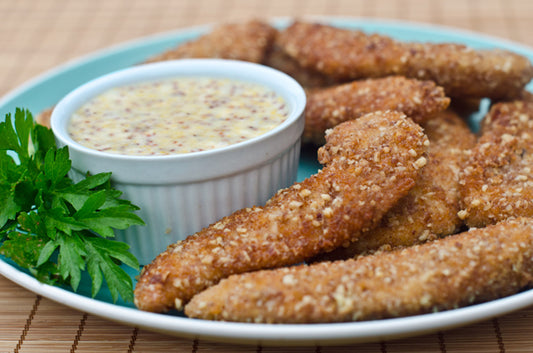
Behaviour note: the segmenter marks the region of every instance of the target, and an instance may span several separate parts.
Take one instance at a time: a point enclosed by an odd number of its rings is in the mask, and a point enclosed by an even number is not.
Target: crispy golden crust
[[[273,27],[266,23],[259,20],[253,20],[243,23],[235,23],[219,25],[208,33],[194,40],[182,44],[175,48],[153,57],[145,62],[154,62],[186,58],[219,58],[239,60],[260,63],[263,61],[266,52],[274,38],[276,31]]]
[[[187,315],[196,318],[234,321],[280,323],[304,323],[367,320],[413,315],[445,310],[491,300],[515,293],[533,284],[533,219],[518,219],[440,239],[436,241],[399,250],[343,261],[318,263],[313,265],[261,271],[232,276],[194,297],[184,310]]]
[[[171,245],[150,264],[143,269],[135,290],[135,303],[140,309],[159,312],[174,307],[179,308],[198,292],[232,274],[299,263],[323,251],[330,250],[357,237],[359,232],[375,225],[384,213],[410,190],[419,171],[426,163],[425,153],[428,142],[420,127],[398,112],[378,112],[341,124],[328,133],[326,145],[319,150],[319,161],[326,166],[321,171],[305,180],[279,192],[264,206],[240,210],[181,242]]]
[[[428,173],[428,179],[432,179],[434,185],[439,186],[444,189],[447,195],[446,199],[455,204],[459,196],[458,184],[460,171],[462,170],[467,159],[470,154],[470,150],[475,146],[477,139],[464,120],[453,111],[448,110],[438,115],[437,117],[426,122],[422,126],[430,141],[430,160],[428,164],[432,166]]]
[[[482,123],[482,134],[472,153],[460,178],[460,189],[462,200],[462,208],[460,215],[468,226],[475,227],[481,227],[514,216],[533,216],[533,103],[516,101],[509,103],[498,103],[493,106]]]
[[[305,115],[306,122],[303,137],[304,141],[322,145],[324,138],[324,133],[327,129],[335,126],[344,121],[354,119],[371,112],[381,110],[394,110],[402,112],[418,123],[422,123],[447,107],[451,100],[445,96],[442,88],[437,86],[431,81],[419,81],[398,76],[375,79],[370,79],[348,83],[328,88],[309,90],[307,96],[307,103]]]
[[[342,83],[332,77],[310,69],[302,67],[298,62],[287,54],[279,45],[276,38],[267,52],[263,64],[283,72],[292,77],[306,89],[312,88],[325,87]]]
[[[386,36],[336,28],[331,26],[315,23],[306,23],[297,21],[279,34],[279,42],[283,49],[303,67],[312,69],[341,80],[380,77],[392,75],[398,75],[425,80],[432,80],[445,89],[447,95],[454,97],[471,97],[478,98],[487,97],[496,99],[517,96],[533,76],[533,67],[527,58],[511,52],[500,50],[475,50],[462,45],[447,43],[441,44],[400,42]]]
[[[345,259],[380,250],[388,250],[396,248],[409,246],[458,232],[463,224],[461,220],[457,215],[460,209],[459,180],[459,172],[463,167],[470,149],[475,145],[476,139],[474,135],[463,120],[453,112],[447,111],[440,114],[426,123],[424,128],[430,142],[428,157],[428,163],[421,172],[414,187],[383,217],[379,225],[375,228],[363,233],[358,239],[347,246],[338,248],[329,253],[320,254],[314,261]]]

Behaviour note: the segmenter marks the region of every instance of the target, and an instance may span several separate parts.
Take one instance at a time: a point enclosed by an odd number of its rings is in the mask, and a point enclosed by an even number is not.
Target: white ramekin
[[[112,180],[114,187],[123,192],[123,197],[141,208],[138,214],[145,222],[147,226],[136,226],[116,232],[117,239],[128,243],[141,264],[147,264],[170,244],[183,239],[236,210],[255,205],[262,205],[279,189],[289,186],[296,179],[300,149],[300,139],[304,124],[305,93],[299,84],[290,77],[278,71],[261,65],[244,62],[218,59],[186,59],[137,66],[102,76],[79,87],[63,98],[54,108],[51,118],[51,126],[59,147],[68,146],[72,163],[71,177],[77,182],[88,173],[112,172]],[[255,82],[272,88],[285,99],[290,111],[289,117],[278,127],[258,137],[227,147],[206,151],[165,156],[130,156],[106,153],[87,148],[74,141],[67,132],[68,121],[74,112],[91,98],[113,87],[149,80],[181,76],[213,76]]]

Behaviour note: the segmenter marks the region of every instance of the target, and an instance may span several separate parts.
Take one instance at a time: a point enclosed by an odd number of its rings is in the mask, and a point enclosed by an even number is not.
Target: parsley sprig
[[[69,285],[76,291],[79,285],[83,271],[87,271],[92,279],[92,296],[100,291],[104,278],[114,301],[120,296],[127,301],[133,301],[132,279],[119,265],[124,264],[135,269],[139,267],[138,261],[128,250],[128,244],[109,239],[115,236],[113,229],[125,229],[132,225],[141,225],[145,223],[133,212],[139,208],[121,197],[121,192],[112,188],[109,173],[90,175],[76,184],[68,176],[71,164],[67,147],[57,149],[53,134],[47,127],[35,123],[30,112],[17,108],[13,121],[11,114],[7,114],[4,122],[0,123],[0,253],[27,270],[41,281],[51,284]]]

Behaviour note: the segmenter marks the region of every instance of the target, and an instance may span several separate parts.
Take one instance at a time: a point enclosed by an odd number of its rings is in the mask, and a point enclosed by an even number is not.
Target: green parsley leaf
[[[132,282],[130,276],[121,268],[117,266],[114,260],[118,260],[131,267],[137,267],[137,260],[126,250],[128,246],[124,243],[98,237],[86,237],[84,239],[86,248],[88,252],[88,267],[89,273],[93,279],[93,283],[92,294],[95,295],[100,288],[101,281],[101,277],[100,273],[103,273],[104,277],[108,283],[112,282],[115,286],[109,287],[114,302],[119,295],[126,300],[133,301]]]
[[[11,189],[9,185],[0,185],[0,201],[1,199],[3,204],[0,210],[0,224],[4,225],[9,220],[15,219],[17,213],[19,208],[14,199],[14,190]]]
[[[38,271],[34,265],[34,260],[36,256],[38,256],[44,245],[44,242],[38,237],[20,232],[9,232],[7,239],[3,243],[1,249],[2,253],[6,253],[11,254],[11,259],[22,267],[27,268],[35,275]],[[39,278],[42,280],[43,277]]]
[[[133,300],[133,291],[131,278],[120,265],[124,265],[137,269],[139,265],[137,260],[128,250],[127,244],[108,239],[114,237],[114,229],[125,229],[133,225],[145,225],[134,212],[140,208],[119,197],[123,194],[111,186],[110,173],[91,175],[75,184],[68,176],[71,166],[67,147],[57,149],[52,131],[35,123],[30,112],[17,108],[13,119],[9,113],[0,125],[0,196],[3,206],[0,210],[0,254],[10,258],[21,267],[25,268],[43,282],[54,284],[68,285],[77,291],[83,271],[87,271],[92,279],[92,296],[98,294],[105,279],[114,302],[119,296],[128,301]]]

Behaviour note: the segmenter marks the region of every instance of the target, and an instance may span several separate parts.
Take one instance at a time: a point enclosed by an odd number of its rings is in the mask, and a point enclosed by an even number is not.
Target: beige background
[[[408,0],[189,0],[179,1],[157,0],[0,0],[0,95],[3,95],[34,76],[74,58],[114,44],[144,36],[200,24],[244,20],[254,17],[265,18],[282,16],[325,15],[361,17],[373,17],[439,24],[472,30],[516,41],[533,47],[533,0],[458,0],[436,1]],[[466,327],[408,339],[338,347],[308,347],[276,348],[257,346],[239,346],[170,337],[116,324],[63,306],[29,292],[0,276],[0,352],[259,352],[533,352],[533,308],[528,309]]]

